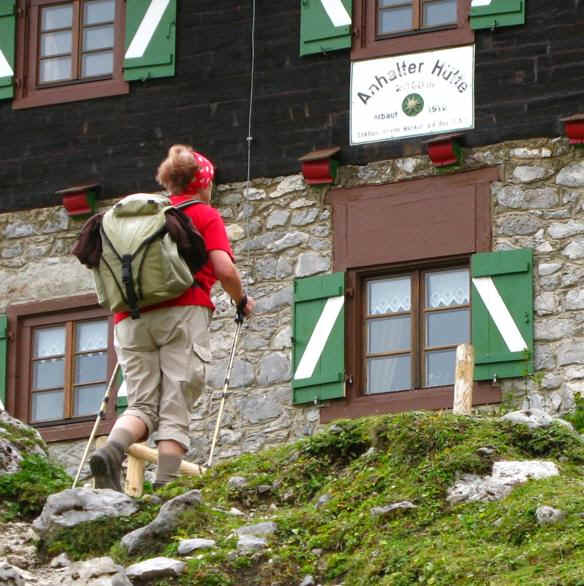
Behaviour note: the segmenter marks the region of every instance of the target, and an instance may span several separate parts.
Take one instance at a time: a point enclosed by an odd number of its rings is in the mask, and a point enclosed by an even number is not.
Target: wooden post
[[[144,483],[144,477],[145,461],[141,458],[128,453],[128,462],[124,492],[129,496],[136,498],[141,497],[143,493]]]
[[[106,444],[108,436],[98,436],[95,440],[95,449],[101,448],[102,447]],[[92,478],[92,485],[94,489],[95,487],[95,478]]]
[[[158,455],[157,451],[143,444],[134,443],[127,449],[128,455],[148,461],[152,463],[158,463]],[[193,476],[202,474],[205,470],[203,467],[183,460],[180,465],[179,471],[180,473]]]
[[[460,344],[456,350],[456,362],[454,391],[453,414],[462,415],[471,415],[472,406],[474,361],[474,347],[470,344]]]

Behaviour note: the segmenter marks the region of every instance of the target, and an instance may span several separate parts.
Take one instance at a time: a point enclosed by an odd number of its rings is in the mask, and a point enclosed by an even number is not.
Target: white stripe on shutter
[[[472,0],[471,7],[480,7],[487,6],[491,4],[492,0]]]
[[[321,0],[322,5],[334,26],[338,27],[352,24],[351,23],[351,18],[341,0]]]
[[[13,75],[13,71],[4,54],[0,49],[0,78],[4,77],[8,77]]]
[[[125,55],[125,59],[141,58],[144,54],[171,0],[152,0],[152,1]]]
[[[127,397],[128,393],[127,392],[127,385],[125,380],[123,380],[118,390],[117,395],[118,398],[123,397]]]
[[[510,352],[519,352],[527,349],[528,347],[515,322],[497,289],[491,277],[482,277],[478,278],[473,278],[472,281],[489,313],[505,342]]]
[[[344,296],[337,296],[328,299],[313,331],[304,353],[297,368],[294,378],[295,380],[306,379],[311,377],[330,335],[335,323],[344,303]]]

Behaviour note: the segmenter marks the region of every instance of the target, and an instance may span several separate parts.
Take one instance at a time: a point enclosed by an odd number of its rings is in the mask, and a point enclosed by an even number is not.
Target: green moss
[[[487,417],[461,417],[438,413],[411,413],[338,422],[314,437],[257,454],[249,454],[219,464],[200,477],[183,477],[159,492],[165,500],[194,488],[201,489],[204,504],[183,514],[175,534],[130,557],[119,547],[120,536],[153,518],[158,508],[148,505],[130,519],[111,521],[66,532],[51,544],[49,552],[66,551],[76,559],[107,553],[125,565],[156,554],[176,557],[179,540],[202,536],[216,540],[216,548],[200,552],[186,561],[187,571],[181,578],[156,582],[160,586],[212,585],[229,586],[297,586],[305,574],[312,574],[318,583],[350,586],[431,584],[440,585],[583,585],[584,549],[583,443],[579,436],[558,425],[534,430]],[[551,459],[561,468],[561,476],[519,485],[504,501],[450,506],[444,497],[459,473],[489,474],[494,460]],[[234,532],[240,525],[271,519],[279,527],[266,552],[234,556],[237,540]],[[563,510],[566,516],[558,524],[540,526],[534,512],[543,504]],[[372,516],[372,507],[410,500],[416,507],[386,517]],[[248,486],[242,490],[228,490],[229,477],[245,476]],[[245,510],[251,515],[244,519],[225,513],[232,505]],[[319,496],[328,494],[331,501],[316,508]],[[272,486],[270,491],[257,491],[261,485]]]
[[[18,472],[0,476],[0,500],[7,506],[3,516],[5,520],[18,518],[26,520],[31,519],[39,515],[49,495],[71,487],[72,480],[61,466],[41,456],[35,454],[26,456],[21,462]]]

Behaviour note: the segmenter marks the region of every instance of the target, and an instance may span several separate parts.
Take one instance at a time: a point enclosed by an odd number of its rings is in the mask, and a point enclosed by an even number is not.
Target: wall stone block
[[[584,187],[584,162],[578,161],[567,166],[559,172],[556,178],[556,184],[569,187]]]
[[[296,277],[305,277],[328,271],[330,267],[330,260],[316,253],[310,252],[300,254],[295,270]]]
[[[496,183],[493,188],[493,192],[497,198],[497,202],[502,206],[510,208],[550,208],[556,206],[559,201],[559,196],[558,191],[550,187],[534,189],[526,189],[520,186],[514,185],[510,185],[502,187],[502,183]]]

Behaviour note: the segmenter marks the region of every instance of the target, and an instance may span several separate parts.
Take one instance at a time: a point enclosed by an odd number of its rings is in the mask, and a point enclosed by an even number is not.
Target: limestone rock
[[[121,542],[129,554],[139,550],[144,544],[155,540],[166,539],[172,532],[175,528],[179,517],[184,511],[194,507],[198,507],[201,503],[201,493],[197,490],[192,490],[169,501],[162,506],[156,519],[144,527],[135,530],[123,537]]]
[[[373,507],[371,510],[371,515],[375,517],[387,517],[394,513],[395,511],[413,509],[418,507],[409,501],[402,501],[389,505],[385,506]]]
[[[553,524],[561,520],[565,515],[562,511],[549,506],[541,506],[536,509],[536,518],[539,525]]]
[[[59,529],[73,527],[79,524],[106,517],[130,516],[138,510],[138,505],[131,497],[110,489],[100,489],[76,488],[63,491],[49,496],[40,516],[34,521],[33,526],[42,538]]]
[[[471,474],[463,474],[447,492],[447,501],[451,504],[459,504],[464,502],[485,501],[494,501],[501,500],[509,494],[515,485],[524,483],[531,479],[539,479],[559,475],[559,471],[553,462],[533,460],[534,461],[502,461],[494,463],[492,475],[483,477]]]
[[[62,586],[132,586],[132,583],[121,566],[116,565],[110,557],[102,557],[72,564],[69,568],[64,578],[61,582]]]
[[[561,170],[556,177],[556,184],[569,187],[584,187],[584,162],[578,162],[569,165]]]
[[[6,411],[0,409],[0,475],[16,473],[19,468],[20,463],[25,456],[31,454],[35,454],[43,457],[47,457],[47,448],[38,431],[35,429],[10,416]]]
[[[259,537],[260,536],[268,536],[273,534],[277,531],[277,527],[276,523],[272,522],[263,522],[252,525],[249,525],[241,527],[236,530],[236,534],[240,536],[245,536],[243,535]]]
[[[553,417],[546,412],[540,409],[526,409],[508,413],[501,417],[502,420],[513,423],[526,425],[530,428],[546,427],[556,423],[573,429],[570,423],[562,419]]]
[[[257,537],[250,535],[241,535],[238,540],[237,546],[237,550],[241,553],[252,553],[263,549],[267,547],[267,541],[263,538]]]
[[[140,582],[149,581],[159,578],[167,578],[178,577],[184,572],[186,567],[183,562],[164,557],[158,557],[140,562],[129,566],[126,570],[126,574],[131,580]]]
[[[178,553],[181,555],[186,555],[196,550],[203,549],[207,549],[215,547],[216,543],[214,540],[209,539],[197,538],[192,538],[194,539],[180,540],[178,548]]]
[[[24,578],[18,569],[6,562],[2,562],[4,563],[0,563],[0,584],[3,586],[26,586]]]

